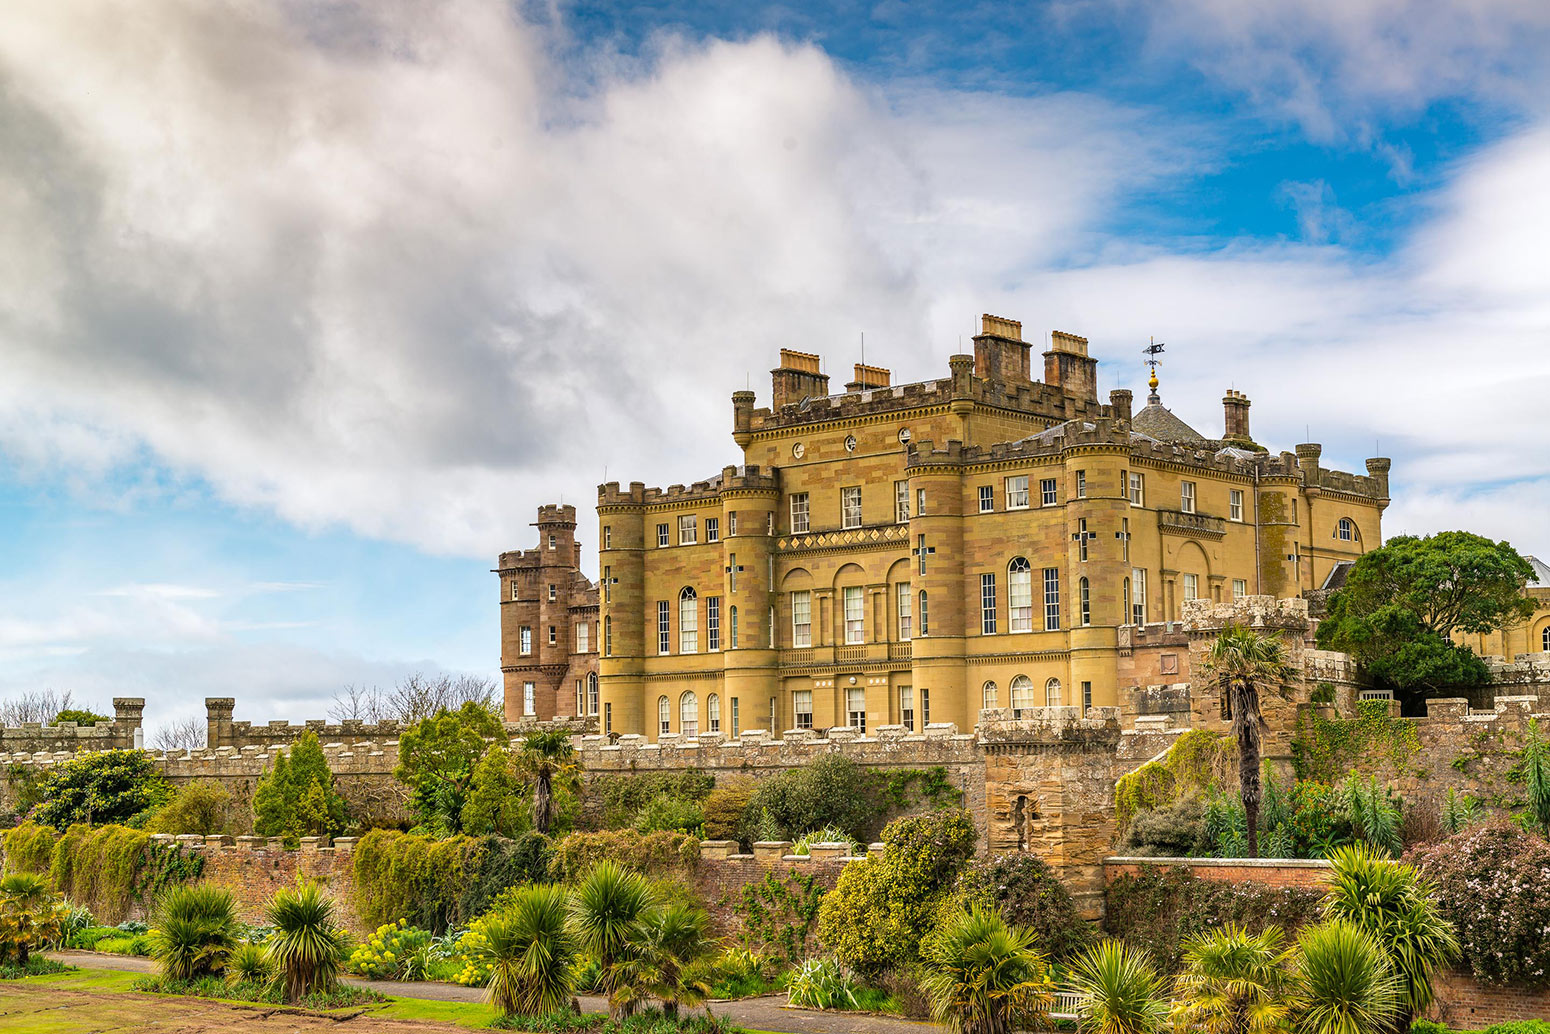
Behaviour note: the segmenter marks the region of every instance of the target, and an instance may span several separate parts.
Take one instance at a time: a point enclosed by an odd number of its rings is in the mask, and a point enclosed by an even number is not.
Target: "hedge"
[[[624,867],[654,878],[672,875],[687,878],[693,875],[699,861],[699,838],[682,832],[662,831],[644,833],[633,830],[572,833],[561,839],[556,846],[557,875],[565,881],[576,880],[600,860],[609,859]]]
[[[165,887],[199,877],[203,873],[204,856],[181,850],[177,845],[153,840],[145,831],[118,825],[91,827],[76,824],[60,835],[48,826],[27,823],[4,833],[6,870],[47,874],[57,891],[74,905],[88,907],[98,919],[107,922],[123,921],[136,906],[149,906]]]

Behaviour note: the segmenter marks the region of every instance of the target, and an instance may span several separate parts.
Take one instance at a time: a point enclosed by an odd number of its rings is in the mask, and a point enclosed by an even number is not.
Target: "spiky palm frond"
[[[1202,674],[1218,689],[1230,706],[1231,731],[1238,744],[1240,793],[1247,819],[1247,846],[1250,857],[1258,857],[1258,819],[1261,796],[1260,773],[1260,752],[1264,721],[1261,713],[1260,696],[1262,689],[1284,692],[1294,673],[1278,635],[1266,635],[1240,625],[1228,625],[1212,642],[1202,662]]]
[[[933,1018],[960,1034],[999,1034],[1040,1025],[1054,1000],[1045,957],[1033,947],[1033,931],[1007,926],[997,912],[976,907],[948,919],[924,944],[923,957],[930,970],[920,986],[932,1003]]]
[[[1070,964],[1070,987],[1084,998],[1079,1010],[1079,1026],[1083,1034],[1157,1034],[1167,1024],[1168,1008],[1165,985],[1155,969],[1148,951],[1132,948],[1120,941],[1106,940],[1078,955]]]
[[[630,962],[631,944],[638,939],[640,924],[655,904],[654,892],[644,878],[606,860],[593,867],[576,888],[570,902],[570,923],[579,947],[599,964],[601,983],[610,1000],[610,1013],[616,1016],[620,1007],[627,1004],[620,991],[625,991],[625,964]]]
[[[1295,1002],[1295,982],[1287,967],[1290,954],[1284,947],[1284,935],[1278,927],[1269,927],[1258,934],[1249,934],[1243,927],[1230,923],[1187,940],[1184,946],[1183,971],[1177,976],[1172,1014],[1176,1027],[1213,1034],[1275,1034],[1285,1029]]]
[[[276,980],[282,984],[287,1001],[294,1002],[315,991],[331,989],[335,984],[344,953],[342,933],[334,923],[336,905],[318,882],[304,881],[294,887],[277,891],[266,907],[268,922],[277,929],[267,945],[267,955]]]
[[[1304,928],[1298,938],[1297,970],[1301,986],[1301,1004],[1297,1025],[1301,1034],[1380,1034],[1391,1029],[1400,1015],[1403,996],[1402,982],[1391,966],[1390,958],[1378,941],[1358,926],[1338,918]]]
[[[574,936],[568,924],[569,897],[563,886],[535,885],[521,889],[504,909],[484,921],[485,941],[479,946],[478,955],[492,967],[487,991],[488,999],[501,1015],[538,1016],[564,1008],[573,993],[577,957]]]

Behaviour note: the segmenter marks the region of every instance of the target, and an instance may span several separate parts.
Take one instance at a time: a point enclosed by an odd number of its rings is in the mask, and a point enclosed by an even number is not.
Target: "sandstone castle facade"
[[[972,355],[952,355],[946,378],[894,386],[887,370],[859,365],[843,392],[832,394],[818,356],[783,349],[768,408],[757,408],[751,390],[733,393],[733,436],[741,461],[690,487],[599,486],[599,598],[597,715],[603,733],[664,735],[897,726],[916,732],[936,722],[973,728],[983,708],[1008,708],[1021,717],[1045,707],[1118,707],[1122,688],[1151,680],[1153,661],[1138,662],[1137,651],[1168,637],[1188,600],[1226,602],[1249,596],[1287,597],[1323,587],[1343,566],[1382,542],[1381,517],[1389,498],[1388,459],[1369,459],[1365,476],[1323,468],[1316,443],[1272,454],[1251,438],[1248,398],[1229,390],[1221,435],[1197,432],[1162,405],[1154,376],[1148,404],[1136,412],[1128,390],[1096,397],[1096,361],[1083,338],[1056,332],[1037,382],[1019,322],[986,315]],[[503,602],[503,647],[510,719],[514,685],[532,682],[542,717],[546,687],[507,632],[515,621],[549,642],[551,618],[521,616],[528,597]],[[545,568],[539,553],[502,555],[502,591]],[[561,530],[557,557],[569,559],[573,517],[547,525]],[[573,681],[573,654],[549,662]],[[556,683],[559,714],[572,711]]]

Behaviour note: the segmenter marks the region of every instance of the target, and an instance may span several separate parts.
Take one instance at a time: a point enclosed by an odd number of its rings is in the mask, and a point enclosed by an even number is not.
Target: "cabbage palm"
[[[563,1009],[572,997],[577,956],[572,932],[567,928],[568,894],[562,886],[534,885],[519,890],[505,907],[484,921],[485,938],[476,954],[491,967],[487,998],[501,1015],[533,1017]]]
[[[548,834],[553,816],[553,785],[569,786],[575,779],[580,765],[569,734],[556,730],[528,734],[516,759],[519,770],[533,779],[533,824],[538,833]]]
[[[1106,940],[1081,953],[1070,962],[1069,987],[1082,997],[1078,1025],[1082,1034],[1156,1034],[1166,1026],[1169,1013],[1165,986],[1152,964],[1150,953],[1142,949],[1134,949],[1117,940]]]
[[[156,928],[152,935],[152,954],[157,959],[162,975],[170,980],[188,981],[223,972],[237,943],[237,918],[235,900],[230,891],[210,884],[186,884],[172,887],[162,895],[156,910]]]
[[[632,1009],[635,1001],[626,982],[641,924],[648,917],[655,903],[651,887],[644,878],[605,859],[591,869],[576,888],[570,903],[570,921],[578,946],[598,964],[600,972],[599,983],[608,997],[610,1018],[618,1019],[622,1011]]]
[[[949,918],[923,945],[923,958],[929,970],[920,985],[932,1004],[933,1018],[958,1034],[1001,1034],[1041,1026],[1054,999],[1045,957],[1033,947],[1034,932],[1018,927],[1008,927],[997,912],[977,907]]]
[[[1263,687],[1283,692],[1293,674],[1278,636],[1261,634],[1241,625],[1230,625],[1219,633],[1206,652],[1202,666],[1203,674],[1225,698],[1229,706],[1232,733],[1238,744],[1240,793],[1245,812],[1248,857],[1258,858],[1258,823],[1261,799],[1260,750],[1264,723],[1260,707],[1260,692]]]
[[[1375,938],[1354,924],[1337,918],[1304,928],[1298,936],[1299,954],[1296,965],[1303,995],[1297,1025],[1300,1034],[1384,1034],[1400,1016],[1403,991],[1401,980],[1392,969],[1388,955]]]
[[[1186,940],[1182,960],[1184,969],[1176,979],[1176,1001],[1171,1012],[1177,1028],[1211,1034],[1270,1034],[1286,1029],[1295,999],[1295,981],[1288,969],[1290,953],[1283,948],[1284,936],[1279,927],[1268,927],[1259,934],[1249,934],[1242,926],[1229,923]]]
[[[0,877],[0,959],[13,954],[17,963],[25,969],[33,947],[41,947],[58,939],[65,916],[65,910],[46,879],[34,873],[19,872]]]
[[[283,986],[286,1000],[293,1003],[314,992],[331,990],[335,984],[344,954],[343,934],[334,923],[336,905],[318,882],[304,881],[291,888],[280,890],[272,897],[266,908],[267,918],[276,931],[268,942],[268,956],[275,980]]]
[[[635,1002],[650,994],[662,1000],[666,1016],[678,1017],[680,1005],[698,1005],[708,997],[710,988],[700,972],[693,970],[694,964],[709,953],[713,945],[707,934],[708,918],[702,908],[676,903],[645,912],[630,943],[630,958],[622,970],[626,978],[625,996]]]
[[[1434,1001],[1432,979],[1435,972],[1459,954],[1459,944],[1452,924],[1437,909],[1433,885],[1412,866],[1385,858],[1363,843],[1338,848],[1330,857],[1331,867],[1327,882],[1328,890],[1321,909],[1325,918],[1345,920],[1369,934],[1388,955],[1402,987],[1398,1027],[1407,1030],[1412,1019]]]

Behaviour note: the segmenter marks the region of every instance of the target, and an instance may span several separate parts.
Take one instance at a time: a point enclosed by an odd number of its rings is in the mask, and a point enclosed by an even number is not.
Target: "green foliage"
[[[1227,767],[1235,757],[1235,749],[1231,740],[1219,733],[1201,729],[1191,729],[1179,736],[1160,759],[1150,762],[1118,779],[1115,788],[1116,821],[1121,831],[1125,830],[1140,812],[1162,808],[1182,799],[1193,796],[1223,781],[1227,773]]]
[[[472,874],[478,871],[485,842],[475,837],[457,837],[440,839],[388,830],[372,830],[356,846],[352,861],[357,910],[363,921],[374,926],[405,918],[413,925],[439,931],[468,917],[459,906]]]
[[[567,895],[563,888],[552,885],[536,885],[523,888],[504,909],[485,920],[484,941],[479,950],[490,971],[488,999],[501,1017],[516,1015],[530,1017],[557,1011],[570,1004],[577,956],[573,937],[567,925]]]
[[[1089,1034],[1159,1034],[1166,1028],[1168,1014],[1167,989],[1145,950],[1135,950],[1117,940],[1106,940],[1083,952],[1071,961],[1069,972],[1069,987],[1083,997],[1079,1012],[1079,1029]]]
[[[1298,1028],[1306,1034],[1382,1034],[1392,1029],[1402,1014],[1400,1004],[1403,997],[1400,980],[1392,970],[1383,945],[1371,933],[1355,924],[1336,919],[1307,927],[1299,933],[1296,966],[1302,997]]]
[[[635,825],[640,812],[654,800],[665,797],[688,801],[707,801],[718,793],[713,776],[699,769],[690,768],[676,771],[595,775],[587,783],[583,807],[583,825],[589,830],[625,828]],[[728,785],[744,786],[751,795],[754,784],[753,779],[742,779]],[[737,807],[732,822],[741,817],[743,807]],[[715,839],[732,839],[730,835]]]
[[[961,911],[977,906],[994,910],[1008,923],[1032,931],[1039,947],[1057,962],[1065,960],[1089,947],[1094,937],[1092,927],[1083,919],[1069,891],[1044,862],[1030,852],[1005,855],[975,864],[960,876],[951,902]]]
[[[1283,948],[1284,934],[1274,925],[1252,934],[1234,923],[1193,936],[1183,944],[1182,969],[1176,980],[1176,999],[1172,1012],[1176,1029],[1222,1031],[1231,1034],[1277,1034],[1284,1030],[1296,1000],[1291,953]]]
[[[59,939],[68,910],[44,878],[32,873],[10,873],[0,878],[0,962],[12,963],[25,970],[31,953]]]
[[[510,751],[496,744],[488,749],[474,767],[470,786],[460,814],[458,828],[471,835],[491,834],[513,839],[532,828],[531,810],[527,802],[529,787],[518,777]]]
[[[52,827],[28,822],[8,830],[3,835],[5,871],[43,873],[48,871],[52,862],[57,835]]]
[[[1393,857],[1400,853],[1403,846],[1400,834],[1402,815],[1399,800],[1374,776],[1362,777],[1353,772],[1338,787],[1338,797],[1354,834],[1368,845]]]
[[[1388,701],[1374,700],[1358,702],[1356,719],[1330,719],[1314,711],[1299,710],[1292,745],[1294,767],[1298,780],[1314,780],[1331,784],[1358,765],[1369,769],[1376,761],[1385,761],[1397,771],[1421,749],[1413,721],[1391,716]]]
[[[56,725],[66,722],[74,722],[78,726],[86,727],[110,721],[110,717],[84,709],[66,709],[58,712],[49,724]]]
[[[1449,787],[1440,809],[1440,823],[1445,833],[1449,835],[1460,833],[1476,821],[1479,803],[1472,797],[1466,794],[1461,794],[1453,787]]]
[[[478,763],[494,740],[504,740],[504,729],[499,716],[479,703],[468,701],[456,711],[443,709],[415,723],[401,733],[399,740],[399,760],[394,776],[413,790],[412,807],[422,825],[446,833],[460,833],[463,812]]]
[[[703,835],[706,840],[736,840],[741,836],[744,819],[757,786],[756,781],[750,777],[740,776],[728,780],[708,793],[701,804],[703,819]]]
[[[516,758],[517,768],[531,778],[532,787],[532,827],[544,835],[550,833],[556,810],[556,792],[573,793],[579,785],[580,762],[569,734],[558,730],[527,734]]]
[[[282,986],[286,1001],[293,1004],[310,995],[333,990],[337,982],[337,974],[345,954],[344,934],[335,924],[336,905],[318,882],[302,881],[294,888],[277,891],[266,907],[266,917],[276,930],[268,943],[268,957],[277,982]]]
[[[695,1005],[704,1001],[710,990],[703,963],[711,950],[711,942],[707,934],[708,916],[698,905],[679,902],[666,902],[650,909],[642,915],[629,944],[628,957],[622,970],[627,979],[622,1000],[630,1011],[649,998],[659,999],[668,1017],[676,1017],[683,1005]]]
[[[740,920],[739,940],[750,949],[776,957],[786,965],[793,964],[809,954],[825,890],[816,875],[789,869],[783,878],[767,871],[760,881],[744,884],[733,910]]]
[[[41,976],[76,971],[77,967],[59,962],[42,955],[31,955],[24,966],[13,963],[0,963],[0,980],[14,980],[29,976]]]
[[[431,942],[433,934],[429,930],[411,926],[402,918],[395,922],[378,926],[372,934],[354,948],[344,966],[348,971],[370,979],[387,980],[402,979],[415,952]]]
[[[235,901],[230,891],[211,885],[199,884],[174,887],[157,902],[155,931],[151,935],[152,953],[158,962],[161,975],[168,980],[188,981],[223,972],[237,942],[236,931],[237,923]]]
[[[171,797],[171,790],[158,767],[144,751],[122,749],[78,754],[51,768],[41,781],[38,792],[42,801],[35,814],[35,821],[63,830],[77,823],[102,825],[127,822],[164,803]]]
[[[227,967],[227,979],[234,984],[249,983],[263,983],[271,977],[266,950],[262,945],[250,942],[244,942],[237,945],[229,957]]]
[[[1543,835],[1550,835],[1550,753],[1540,735],[1537,718],[1530,718],[1519,765],[1524,781],[1527,808],[1519,820]]]
[[[788,985],[788,999],[792,1005],[818,1009],[854,1009],[858,1007],[858,984],[853,974],[834,958],[808,958],[793,972]]]
[[[973,853],[976,833],[968,814],[957,809],[894,820],[883,832],[884,856],[846,865],[834,890],[825,896],[820,910],[819,939],[842,963],[864,973],[878,973],[889,967],[917,960],[921,942],[930,930],[941,901]]]
[[[571,833],[560,840],[556,847],[556,861],[559,873],[566,882],[574,882],[600,861],[607,860],[636,872],[653,875],[691,875],[699,861],[699,839],[690,834],[666,831],[644,833],[634,830],[619,830],[588,833]]]
[[[671,797],[659,797],[650,802],[638,813],[634,827],[642,832],[673,831],[701,836],[704,818],[700,802]]]
[[[1550,939],[1543,934],[1550,925],[1550,885],[1542,875],[1550,869],[1550,843],[1512,824],[1498,821],[1470,828],[1443,841],[1419,846],[1408,857],[1434,886],[1433,895],[1440,916],[1454,926],[1464,960],[1477,978],[1491,983],[1540,988],[1550,986]]]
[[[852,839],[845,831],[832,827],[805,832],[793,844],[791,853],[795,855],[810,856],[813,844],[843,844],[851,857],[863,857],[866,853],[866,847]]]
[[[1196,878],[1186,867],[1143,865],[1136,875],[1119,875],[1106,886],[1105,931],[1135,948],[1147,950],[1165,973],[1178,970],[1185,941],[1210,929],[1231,924],[1256,932],[1275,924],[1290,931],[1317,918],[1322,894],[1316,890],[1297,888],[1272,888],[1256,883],[1224,883]]]
[[[617,1018],[632,996],[632,988],[640,982],[632,980],[630,944],[638,935],[641,922],[656,903],[649,884],[640,874],[627,870],[611,860],[604,860],[594,864],[577,886],[570,905],[571,920],[578,947],[598,964],[600,986],[608,998],[610,1018]]]
[[[1009,1034],[1014,1031],[1041,1028],[1054,997],[1045,956],[1034,947],[1035,939],[1032,931],[1008,926],[994,910],[975,909],[952,916],[924,942],[922,956],[928,970],[920,985],[931,1002],[933,1018],[951,1031],[967,1034]]]
[[[780,833],[776,839],[793,840],[804,831],[831,826],[846,830],[855,840],[868,841],[882,813],[875,798],[875,785],[867,771],[848,758],[835,754],[827,754],[800,768],[789,769],[763,779],[754,792],[744,816],[744,824],[737,839],[747,842],[759,839],[757,825],[760,816],[766,811]]]
[[[1330,597],[1327,614],[1316,630],[1319,647],[1350,652],[1373,675],[1397,687],[1432,694],[1449,687],[1480,684],[1488,677],[1483,663],[1467,648],[1450,642],[1453,633],[1484,634],[1532,616],[1534,603],[1521,592],[1524,584],[1533,577],[1531,567],[1507,542],[1495,542],[1461,530],[1421,537],[1399,535],[1361,557],[1352,568],[1343,587]]]
[[[152,842],[144,831],[114,825],[91,828],[76,826],[57,836],[50,827],[26,824],[5,833],[7,869],[48,875],[53,885],[70,900],[106,918],[123,917],[134,902],[150,902],[164,889],[197,877],[203,872],[203,855],[182,852],[176,845]]]
[[[1550,1034],[1550,1021],[1542,1020],[1505,1021],[1484,1028],[1481,1034]]]
[[[515,840],[493,837],[484,837],[471,853],[465,870],[467,883],[457,905],[456,918],[448,920],[454,925],[486,911],[503,891],[520,884],[548,882],[553,866],[553,845],[549,838],[530,829]]]
[[[46,770],[41,771],[33,765],[12,764],[6,767],[5,780],[10,792],[11,804],[14,814],[21,816],[27,815],[41,800],[42,786]]]
[[[142,977],[130,984],[133,990],[146,993],[211,998],[233,1001],[267,1004],[288,1004],[319,1011],[365,1005],[385,1001],[384,996],[365,988],[336,983],[326,988],[318,987],[294,1000],[288,998],[284,982],[273,978],[251,981],[233,981],[211,976],[192,981],[174,981],[159,977]]]
[[[289,753],[282,751],[277,754],[274,766],[260,779],[253,796],[254,828],[258,835],[269,837],[284,837],[291,840],[306,836],[330,836],[339,834],[345,828],[346,812],[344,803],[334,788],[334,778],[316,734],[309,730],[292,747]]]
[[[229,834],[237,832],[239,824],[237,806],[232,794],[221,782],[201,779],[193,781],[176,791],[168,802],[154,812],[144,825],[148,832],[175,834]]]

